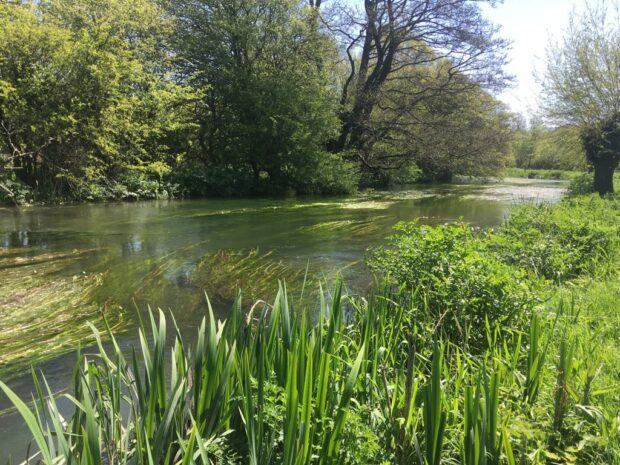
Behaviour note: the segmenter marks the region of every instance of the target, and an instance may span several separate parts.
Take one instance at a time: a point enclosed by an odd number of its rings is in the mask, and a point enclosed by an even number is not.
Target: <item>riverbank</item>
[[[251,198],[259,200],[279,200],[296,199],[302,202],[306,200],[380,196],[382,192],[405,190],[414,187],[422,190],[426,189],[441,188],[452,185],[456,187],[470,185],[479,186],[500,184],[518,179],[545,180],[555,181],[560,180],[569,181],[584,174],[579,172],[543,170],[526,170],[515,168],[509,168],[502,176],[494,177],[465,176],[455,175],[451,182],[433,182],[420,178],[402,179],[397,183],[384,189],[376,188],[367,188],[338,195],[297,195],[291,192],[279,195],[256,196]],[[28,189],[16,190],[12,197],[3,195],[4,191],[0,190],[0,208],[8,209],[22,207],[46,207],[80,205],[92,205],[145,202],[157,200],[161,201],[172,200],[239,200],[238,196],[218,196],[194,197],[185,195],[182,190],[177,187],[173,188],[168,184],[160,186],[157,182],[150,188],[139,189],[134,191],[120,188],[115,191],[118,195],[85,198],[80,200],[59,197],[39,198]]]
[[[504,174],[506,177],[548,180],[559,180],[572,181],[580,177],[587,175],[589,173],[582,171],[552,170],[533,169],[515,168],[507,168]],[[614,176],[614,183],[616,186],[620,185],[620,172],[616,172]]]
[[[514,167],[505,169],[504,175],[508,177],[534,179],[561,180],[570,181],[584,174],[584,172],[578,171],[556,170],[532,169],[517,168]]]
[[[114,343],[110,349],[99,348],[97,357],[86,356],[88,370],[76,374],[78,409],[64,428],[55,409],[44,407],[57,426],[48,434],[31,422],[32,431],[51,462],[56,454],[42,438],[48,435],[56,450],[89,464],[124,457],[156,463],[282,463],[397,464],[454,462],[468,464],[488,460],[498,463],[569,463],[616,464],[620,459],[620,390],[617,384],[620,362],[620,288],[618,280],[620,249],[620,203],[595,196],[552,204],[520,206],[498,229],[471,231],[467,225],[407,226],[370,256],[369,267],[393,278],[362,295],[346,293],[339,284],[317,305],[319,318],[305,318],[314,312],[298,308],[299,295],[282,290],[267,304],[236,303],[219,325],[211,310],[193,343],[179,332],[170,345],[176,324],[163,314],[154,315],[139,350],[147,365],[145,370]],[[105,418],[118,418],[117,427],[109,428]],[[172,349],[172,361],[162,356]]]

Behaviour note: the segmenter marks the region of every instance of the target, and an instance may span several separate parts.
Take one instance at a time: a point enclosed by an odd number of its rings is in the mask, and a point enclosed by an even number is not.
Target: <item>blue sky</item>
[[[562,37],[564,28],[567,26],[570,13],[574,8],[580,9],[584,7],[586,0],[505,0],[503,4],[499,4],[494,8],[486,8],[488,17],[496,23],[502,26],[502,36],[511,40],[513,44],[509,57],[511,61],[507,68],[508,72],[516,77],[515,86],[503,93],[500,97],[515,111],[530,115],[536,111],[536,104],[538,88],[534,75],[535,70],[542,70],[545,56],[545,52],[550,36],[558,39]]]

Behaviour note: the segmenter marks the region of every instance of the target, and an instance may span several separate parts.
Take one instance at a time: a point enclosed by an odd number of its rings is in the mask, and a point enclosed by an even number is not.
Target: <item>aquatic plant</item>
[[[299,228],[299,231],[304,233],[313,234],[327,232],[331,233],[338,232],[342,232],[351,235],[364,235],[375,231],[380,228],[376,223],[376,221],[385,218],[385,216],[377,216],[369,220],[344,220],[323,222]]]
[[[108,463],[162,465],[270,464],[423,465],[454,463],[488,465],[583,463],[601,465],[620,464],[620,394],[618,367],[620,363],[620,288],[616,274],[603,273],[573,279],[570,286],[556,286],[556,281],[547,281],[546,299],[537,301],[537,309],[512,319],[486,317],[470,329],[476,336],[462,341],[431,316],[432,292],[451,283],[396,284],[394,280],[381,281],[364,297],[345,295],[339,282],[328,296],[324,289],[309,294],[302,283],[303,299],[280,284],[273,299],[253,301],[237,293],[228,319],[217,321],[207,301],[205,318],[190,346],[170,316],[149,314],[150,333],[141,325],[138,349],[122,350],[110,329],[103,333],[92,327],[97,346],[93,353],[80,354],[71,393],[62,397],[75,405],[72,414],[61,416],[58,402],[41,376],[35,375],[35,401],[29,406],[1,382],[0,388],[25,420],[40,454],[36,459],[47,465],[77,463],[87,465]],[[436,235],[426,239],[419,230],[416,237],[438,264],[455,265],[448,258],[493,252],[488,234],[475,234],[459,225],[460,231],[438,227]],[[253,270],[254,258],[241,255],[230,261],[240,277]],[[534,294],[539,291],[539,279],[529,272],[522,283]],[[407,248],[421,269],[426,258]],[[112,344],[101,343],[106,333]],[[514,270],[504,262],[499,269]],[[264,262],[274,266],[269,255]]]
[[[124,352],[110,332],[111,345],[103,346],[100,331],[92,328],[98,347],[93,355],[80,354],[71,395],[65,395],[74,405],[74,413],[65,418],[59,412],[58,401],[46,386],[45,379],[35,375],[36,399],[30,407],[1,382],[0,387],[25,420],[40,452],[36,459],[47,465],[60,463],[213,464],[436,464],[457,462],[465,464],[514,464],[533,457],[532,463],[543,463],[541,457],[583,457],[595,464],[617,463],[619,440],[615,413],[620,406],[617,391],[608,387],[615,368],[602,369],[591,385],[591,403],[587,408],[561,398],[562,440],[558,443],[553,399],[561,393],[576,391],[578,377],[567,378],[566,357],[556,367],[556,354],[562,354],[566,331],[589,331],[575,318],[556,335],[543,331],[551,355],[540,360],[546,367],[541,376],[559,379],[563,392],[552,382],[540,382],[538,396],[523,396],[530,355],[520,343],[521,334],[504,325],[486,331],[495,344],[482,355],[464,351],[430,329],[418,325],[407,288],[393,289],[389,284],[362,300],[342,295],[341,284],[332,291],[331,306],[322,298],[316,319],[294,307],[282,286],[271,304],[257,304],[245,311],[241,295],[235,301],[228,319],[217,321],[208,302],[206,315],[190,348],[170,316],[149,314],[149,333],[141,324],[139,348]],[[592,357],[574,345],[571,366],[575,367]]]
[[[269,301],[275,297],[273,283],[285,279],[290,292],[303,298],[311,296],[318,288],[318,284],[321,279],[333,282],[339,270],[334,270],[330,275],[319,276],[317,270],[311,267],[309,262],[301,266],[294,264],[276,256],[272,251],[262,253],[257,249],[245,251],[220,250],[216,252],[206,254],[191,272],[191,281],[197,288],[204,289],[210,296],[221,301],[230,302],[234,300],[239,289],[243,289],[244,303],[251,304],[258,300]]]
[[[113,328],[118,328],[124,317],[118,306],[111,304],[98,304],[94,296],[104,277],[101,273],[69,273],[90,251],[86,250],[63,253],[53,253],[30,250],[28,254],[18,253],[0,249],[0,272],[2,279],[0,290],[0,372],[4,377],[26,367],[75,348],[78,344],[93,341],[92,334],[86,323],[89,322],[99,328],[104,328],[104,317]]]

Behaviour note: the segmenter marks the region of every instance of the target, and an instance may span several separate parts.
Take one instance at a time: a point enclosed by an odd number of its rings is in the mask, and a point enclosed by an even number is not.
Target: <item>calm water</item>
[[[187,284],[197,262],[207,253],[222,250],[246,251],[257,248],[262,252],[273,251],[273,257],[293,267],[305,267],[308,262],[313,270],[329,272],[340,268],[351,289],[362,289],[368,281],[368,274],[362,265],[366,249],[381,242],[397,221],[418,219],[421,223],[434,224],[461,219],[476,226],[495,226],[504,218],[514,204],[525,201],[556,201],[560,196],[565,185],[558,182],[508,179],[501,183],[482,186],[467,185],[425,186],[404,190],[366,194],[351,198],[266,200],[210,200],[168,201],[12,209],[0,209],[0,247],[31,253],[86,251],[84,258],[65,270],[68,275],[97,272],[106,273],[97,295],[103,300],[111,299],[123,307],[143,306],[149,303],[173,311],[183,331],[193,331],[203,315],[204,306],[200,303],[203,289],[209,290],[209,282]],[[0,416],[0,464],[13,454],[14,463],[23,460],[27,437],[22,424],[14,415]],[[75,359],[69,353],[41,365],[53,391],[65,388]],[[26,375],[11,381],[11,385],[21,396],[30,397],[31,383]],[[133,330],[121,339],[124,346],[132,345]],[[0,411],[7,407],[7,400],[0,395]],[[217,310],[225,316],[226,306],[222,303]]]

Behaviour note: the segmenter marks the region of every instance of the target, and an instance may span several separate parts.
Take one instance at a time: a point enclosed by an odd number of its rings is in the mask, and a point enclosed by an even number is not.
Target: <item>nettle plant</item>
[[[413,291],[412,295],[420,309],[420,316],[425,315],[452,340],[467,342],[472,345],[483,345],[487,342],[483,331],[477,331],[487,325],[492,327],[500,323],[511,324],[527,316],[535,305],[536,299],[525,281],[525,273],[506,264],[486,252],[484,244],[466,224],[443,225],[435,227],[421,226],[414,222],[396,225],[397,234],[389,238],[387,246],[373,249],[367,262],[372,270],[386,275],[395,282],[407,284]]]

